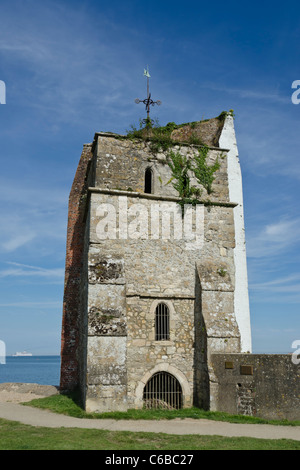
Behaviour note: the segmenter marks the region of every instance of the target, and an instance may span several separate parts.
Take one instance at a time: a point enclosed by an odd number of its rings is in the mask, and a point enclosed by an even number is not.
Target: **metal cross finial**
[[[151,94],[149,91],[149,80],[150,76],[148,67],[147,65],[147,69],[144,69],[144,74],[147,78],[147,98],[143,100],[137,99],[134,101],[138,104],[141,102],[145,104],[145,108],[147,112],[147,119],[143,119],[143,123],[148,124],[152,124],[153,123],[151,119],[150,118],[150,106],[154,106],[156,103],[159,107],[161,105],[161,101],[160,100],[154,101],[151,99]]]

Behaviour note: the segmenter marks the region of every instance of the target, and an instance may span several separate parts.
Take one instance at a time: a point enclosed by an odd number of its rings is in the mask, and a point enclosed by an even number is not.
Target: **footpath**
[[[0,386],[0,417],[8,420],[17,421],[31,426],[55,428],[77,428],[96,429],[114,431],[149,432],[182,435],[190,434],[207,435],[215,435],[231,437],[249,437],[269,439],[290,439],[300,441],[300,427],[254,424],[241,424],[222,422],[204,419],[192,419],[188,418],[182,419],[152,421],[140,420],[87,419],[75,418],[28,406],[21,405],[21,402],[29,401],[35,398],[45,396],[55,392],[55,388],[48,387],[39,389],[37,393],[29,392],[27,387],[23,391],[7,390]]]

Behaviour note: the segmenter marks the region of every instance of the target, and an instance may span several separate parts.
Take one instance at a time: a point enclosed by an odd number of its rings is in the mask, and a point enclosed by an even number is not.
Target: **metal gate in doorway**
[[[161,372],[155,373],[146,384],[144,388],[143,399],[144,403],[144,407],[148,409],[178,409],[182,408],[182,389],[180,384],[178,380],[172,375],[166,372]]]

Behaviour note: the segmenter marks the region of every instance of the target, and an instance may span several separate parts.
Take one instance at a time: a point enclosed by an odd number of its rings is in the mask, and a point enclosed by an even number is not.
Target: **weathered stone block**
[[[127,406],[127,389],[126,385],[109,386],[100,384],[102,385],[98,385],[88,386],[86,397],[86,403],[85,408],[87,412],[101,412],[122,411],[126,411],[128,407]]]
[[[127,332],[126,309],[126,301],[124,285],[112,284],[95,284],[89,286],[88,315],[88,334],[97,336],[101,335],[114,336],[126,336]]]
[[[102,283],[106,284],[113,283],[124,284],[124,261],[123,259],[108,257],[104,257],[100,255],[97,256],[93,253],[89,260],[89,283],[92,284]]]

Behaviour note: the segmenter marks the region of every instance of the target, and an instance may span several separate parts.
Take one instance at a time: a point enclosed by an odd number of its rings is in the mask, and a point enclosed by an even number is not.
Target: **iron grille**
[[[163,303],[159,303],[156,308],[155,323],[155,339],[156,341],[165,340],[169,340],[170,338],[170,330],[169,325],[170,321],[169,316],[169,309],[167,305]]]
[[[144,399],[144,407],[148,409],[178,409],[182,408],[182,391],[181,386],[177,379],[172,375],[166,372],[158,372],[152,376],[152,377],[147,383],[144,388],[143,401]]]

